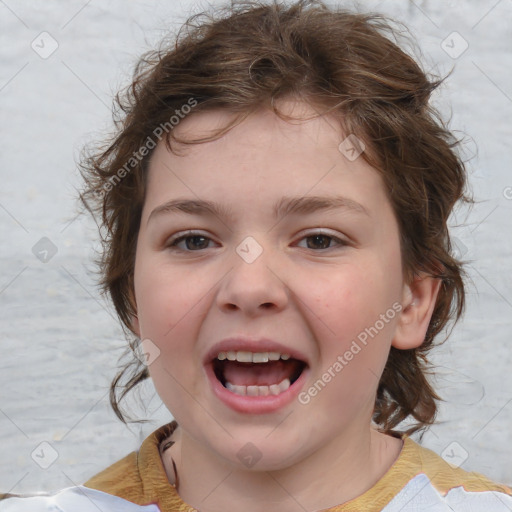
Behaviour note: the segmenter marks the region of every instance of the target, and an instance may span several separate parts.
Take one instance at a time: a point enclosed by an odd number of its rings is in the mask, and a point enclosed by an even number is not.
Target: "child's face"
[[[157,350],[161,351],[148,368],[159,394],[184,431],[208,456],[219,456],[243,467],[243,449],[263,454],[257,468],[274,469],[290,466],[317,451],[369,430],[377,386],[398,326],[399,311],[408,291],[402,276],[398,226],[379,174],[360,157],[351,162],[338,148],[343,139],[332,120],[321,118],[291,125],[268,112],[254,115],[217,141],[189,146],[184,156],[173,155],[160,142],[151,160],[147,193],[140,226],[135,265],[135,296],[138,314],[134,324],[142,339],[150,339],[150,363]],[[278,397],[241,397],[224,388],[213,374],[211,349],[225,338],[271,339],[283,346],[282,353],[297,351],[308,363],[297,383]],[[347,205],[326,210],[300,211],[274,217],[274,206],[287,198],[305,199],[311,196],[345,198]],[[226,112],[206,112],[187,117],[176,129],[196,137],[228,120]],[[175,200],[208,201],[232,213],[231,217],[176,211],[153,212],[164,203]],[[294,369],[290,362],[274,364],[276,373],[258,377],[230,362],[230,380],[254,385],[279,380]],[[184,235],[191,229],[196,238],[181,239],[173,248],[171,237]],[[257,448],[243,448],[250,441]]]

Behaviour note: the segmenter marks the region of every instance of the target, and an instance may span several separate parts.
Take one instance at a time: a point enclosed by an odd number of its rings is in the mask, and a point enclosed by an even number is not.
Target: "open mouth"
[[[278,395],[288,389],[300,376],[307,366],[306,362],[293,358],[286,354],[281,354],[274,352],[231,352],[220,352],[212,362],[214,373],[218,381],[227,389],[233,393],[243,396],[263,396]]]

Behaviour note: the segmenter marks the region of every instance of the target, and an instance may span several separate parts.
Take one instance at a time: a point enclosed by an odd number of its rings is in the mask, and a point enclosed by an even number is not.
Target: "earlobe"
[[[403,308],[400,314],[392,344],[393,347],[403,350],[417,348],[423,343],[434,309],[442,281],[438,278],[435,278],[427,275],[423,275],[415,278],[410,284],[404,284],[403,299],[402,303]]]

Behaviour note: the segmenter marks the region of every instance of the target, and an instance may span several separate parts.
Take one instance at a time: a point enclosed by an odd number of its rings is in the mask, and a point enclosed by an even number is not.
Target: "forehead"
[[[288,101],[278,106],[284,114],[300,118],[296,120],[284,120],[269,110],[263,110],[250,114],[246,119],[219,138],[209,142],[178,147],[178,154],[171,153],[161,140],[151,158],[146,199],[152,206],[180,196],[199,197],[207,196],[219,201],[236,202],[246,210],[268,207],[270,201],[275,205],[282,196],[319,196],[343,194],[354,201],[370,206],[372,202],[381,202],[387,199],[380,174],[360,156],[355,158],[346,151],[353,139],[344,134],[337,119],[319,115],[313,108],[305,103]],[[234,120],[234,114],[223,110],[194,113],[184,119],[174,128],[177,138],[196,139],[208,137]]]
[[[321,116],[313,106],[304,102],[291,99],[285,99],[278,102],[277,106],[280,112],[292,119],[282,119],[269,109],[261,109],[248,115],[241,123],[221,138],[220,147],[223,142],[230,144],[235,138],[239,141],[243,140],[245,147],[264,148],[278,143],[283,144],[286,139],[295,145],[295,150],[300,154],[303,148],[309,150],[318,145],[319,150],[329,144],[336,148],[344,137],[338,121],[333,117]],[[224,128],[227,124],[235,119],[236,114],[222,108],[203,112],[194,112],[189,116],[184,118],[174,129],[174,133],[179,137],[187,138],[192,137],[199,138],[211,136],[216,130]],[[299,142],[308,142],[305,146]]]

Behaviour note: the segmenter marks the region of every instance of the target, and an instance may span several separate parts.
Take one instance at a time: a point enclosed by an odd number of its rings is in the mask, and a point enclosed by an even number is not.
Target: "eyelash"
[[[189,238],[203,238],[207,240],[212,240],[211,238],[204,235],[199,232],[191,231],[176,238],[171,238],[167,244],[166,243],[166,248],[182,252],[199,252],[203,249],[196,250],[192,250],[182,249],[177,247],[178,243],[185,240]],[[339,238],[324,232],[322,230],[310,233],[299,239],[302,240],[315,237],[316,236],[320,236],[337,242],[338,247],[343,247],[349,245],[349,243]],[[317,250],[309,249],[316,252],[325,251],[336,247],[328,247]]]

